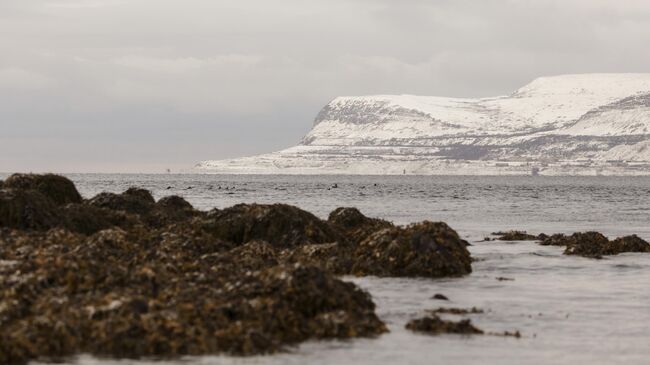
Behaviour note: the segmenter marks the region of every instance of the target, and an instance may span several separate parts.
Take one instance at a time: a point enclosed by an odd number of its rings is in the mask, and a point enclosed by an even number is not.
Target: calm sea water
[[[378,306],[378,314],[389,326],[391,332],[376,339],[345,341],[307,342],[285,354],[247,358],[210,356],[177,360],[173,364],[447,364],[613,364],[649,364],[650,358],[650,254],[627,254],[596,260],[561,255],[561,248],[540,246],[530,242],[477,242],[469,249],[476,259],[473,275],[453,279],[405,279],[347,278],[370,292]],[[221,208],[242,202],[282,202],[296,205],[324,218],[337,206],[357,206],[367,215],[388,219],[400,224],[424,220],[445,221],[470,241],[477,241],[495,230],[522,229],[534,233],[549,233],[597,230],[611,237],[635,233],[650,241],[650,178],[574,177],[534,177],[300,176],[142,175],[118,175],[69,174],[86,198],[102,191],[120,192],[133,185],[150,189],[157,198],[171,194],[180,194],[200,209]],[[430,336],[413,334],[404,329],[406,321],[440,306],[481,307],[486,313],[469,315],[476,325],[487,331],[519,330],[523,337],[519,339],[488,336],[465,337],[456,335]],[[103,360],[82,356],[74,361],[80,364],[144,364],[161,362]],[[435,293],[444,293],[452,301],[442,302],[429,299]],[[496,277],[507,277],[515,280],[497,281]]]

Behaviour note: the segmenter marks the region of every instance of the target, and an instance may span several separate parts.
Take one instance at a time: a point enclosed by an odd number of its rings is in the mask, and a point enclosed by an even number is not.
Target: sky
[[[252,155],[275,151],[297,144],[310,128],[318,111],[337,95],[406,94],[469,97],[506,95],[539,76],[596,72],[650,72],[650,2],[646,0],[329,0],[325,1],[299,0],[0,0],[0,172],[141,172],[188,171],[197,161]]]

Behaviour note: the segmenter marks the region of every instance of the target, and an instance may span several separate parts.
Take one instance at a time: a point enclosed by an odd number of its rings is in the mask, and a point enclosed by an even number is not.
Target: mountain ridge
[[[486,98],[453,98],[405,95],[377,95],[353,97],[338,97],[329,102],[317,115],[312,128],[296,147],[265,155],[220,161],[205,161],[196,166],[203,171],[222,173],[309,173],[376,174],[387,173],[448,174],[466,173],[475,174],[649,174],[650,154],[647,147],[650,136],[650,74],[576,74],[537,78],[509,95]]]

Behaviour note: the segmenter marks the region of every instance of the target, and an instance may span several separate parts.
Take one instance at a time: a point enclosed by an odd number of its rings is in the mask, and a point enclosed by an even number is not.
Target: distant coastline
[[[508,96],[478,99],[469,99],[400,95],[388,95],[336,98],[320,111],[311,130],[298,145],[281,151],[257,156],[202,162],[195,166],[198,172],[249,174],[351,174],[390,175],[409,174],[434,175],[650,175],[650,74],[583,74],[539,78]]]

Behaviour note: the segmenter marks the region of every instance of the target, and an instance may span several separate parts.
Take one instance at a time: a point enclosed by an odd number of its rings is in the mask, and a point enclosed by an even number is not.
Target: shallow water
[[[471,363],[494,364],[613,364],[650,364],[650,254],[627,254],[596,260],[561,255],[562,248],[540,246],[530,242],[479,242],[470,247],[473,257],[480,259],[473,264],[474,273],[464,278],[430,280],[425,279],[347,278],[370,292],[378,306],[377,313],[388,325],[391,332],[376,339],[345,341],[308,342],[285,354],[247,358],[211,356],[178,360],[173,364],[392,364]],[[429,219],[445,221],[470,241],[477,241],[493,231],[514,228],[536,233],[572,232],[579,230],[597,230],[611,236],[636,233],[646,240],[650,240],[650,178],[481,177],[261,176],[177,175],[70,175],[86,198],[102,191],[122,191],[132,185],[151,189],[156,197],[172,194],[182,195],[200,209],[221,208],[242,202],[283,202],[296,205],[324,218],[337,206],[357,206],[367,215],[389,219],[401,224]],[[520,330],[522,338],[445,335],[435,337],[411,333],[403,328],[408,320],[440,306],[484,308],[485,313],[468,315],[479,328],[494,332]],[[153,361],[103,360],[83,356],[74,361],[80,364],[161,364]],[[447,302],[429,299],[436,293],[443,293],[452,300]],[[497,276],[515,280],[498,281]]]

